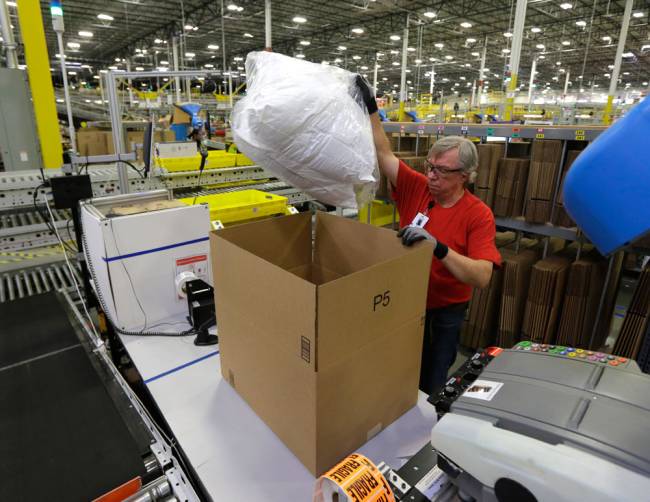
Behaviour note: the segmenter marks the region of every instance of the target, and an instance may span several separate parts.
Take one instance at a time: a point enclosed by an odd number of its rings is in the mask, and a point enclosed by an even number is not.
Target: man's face
[[[428,157],[426,165],[427,169],[428,187],[431,194],[435,196],[445,195],[454,193],[462,189],[467,177],[462,171],[460,165],[457,148],[453,148],[434,157]]]

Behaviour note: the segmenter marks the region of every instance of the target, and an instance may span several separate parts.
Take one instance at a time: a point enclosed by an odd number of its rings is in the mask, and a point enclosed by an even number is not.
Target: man
[[[478,162],[477,150],[471,141],[459,136],[450,136],[439,139],[432,147],[425,161],[427,176],[413,170],[393,154],[377,113],[376,101],[367,83],[359,77],[357,82],[370,115],[379,167],[393,187],[393,194],[400,216],[400,230],[397,235],[407,247],[420,240],[428,240],[435,245],[430,275],[420,381],[420,389],[428,394],[435,392],[445,383],[449,369],[455,360],[459,341],[459,334],[473,287],[484,288],[489,284],[493,267],[501,265],[501,257],[495,245],[495,223],[491,210],[479,199],[466,190],[465,185],[475,179]]]

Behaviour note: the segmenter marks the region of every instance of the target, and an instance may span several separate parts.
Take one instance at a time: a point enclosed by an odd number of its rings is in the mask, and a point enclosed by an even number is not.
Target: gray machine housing
[[[463,394],[451,406],[450,412],[487,421],[500,428],[550,444],[566,444],[650,478],[650,376],[642,373],[634,361],[617,367],[581,359],[572,359],[548,353],[505,350],[491,362],[480,375],[480,379],[504,383],[491,401],[478,400]],[[498,500],[493,488],[484,486],[460,466],[455,482],[461,491],[481,501]]]

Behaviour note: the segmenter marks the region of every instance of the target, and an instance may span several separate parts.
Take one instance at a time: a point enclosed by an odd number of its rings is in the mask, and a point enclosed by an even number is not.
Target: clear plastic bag
[[[270,52],[250,52],[246,61],[247,83],[247,95],[235,105],[232,118],[233,137],[238,149],[279,178],[304,191],[321,202],[335,206],[356,208],[371,201],[377,186],[378,174],[376,154],[370,121],[355,81],[356,75],[336,67],[311,63]]]

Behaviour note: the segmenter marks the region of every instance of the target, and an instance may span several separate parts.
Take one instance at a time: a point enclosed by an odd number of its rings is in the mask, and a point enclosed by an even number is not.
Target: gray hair
[[[436,157],[445,152],[456,148],[458,152],[460,167],[468,177],[468,182],[473,183],[477,175],[478,159],[478,153],[476,147],[473,142],[462,136],[444,136],[435,142],[428,153],[428,157]]]

